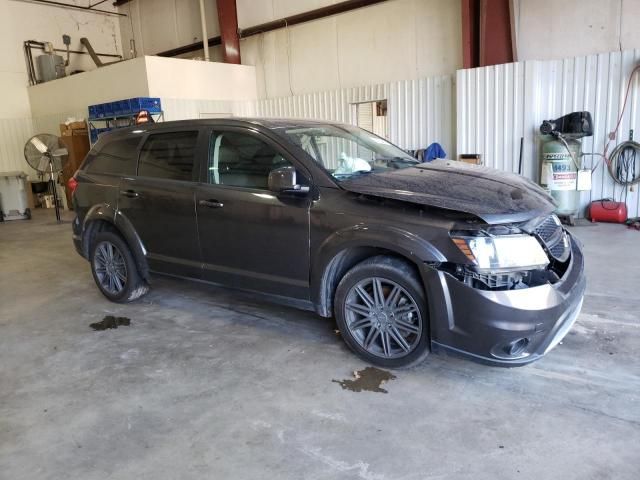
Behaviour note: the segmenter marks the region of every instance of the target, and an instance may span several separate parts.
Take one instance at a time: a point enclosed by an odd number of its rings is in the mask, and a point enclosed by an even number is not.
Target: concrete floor
[[[589,285],[583,313],[565,341],[540,362],[518,369],[491,368],[444,355],[431,355],[424,364],[411,370],[394,372],[397,378],[385,384],[386,393],[344,391],[337,383],[365,365],[346,349],[329,321],[308,313],[261,302],[250,296],[172,279],[157,279],[150,294],[132,305],[110,304],[95,288],[88,264],[75,253],[71,244],[69,224],[55,225],[51,211],[32,220],[0,224],[0,478],[5,479],[326,479],[617,479],[638,479],[640,466],[640,329],[638,287],[640,276],[639,233],[614,224],[574,229],[585,244]],[[131,326],[98,332],[88,326],[110,314],[131,318]]]

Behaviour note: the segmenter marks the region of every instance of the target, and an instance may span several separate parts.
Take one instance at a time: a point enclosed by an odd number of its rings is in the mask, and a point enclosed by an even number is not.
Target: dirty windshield
[[[356,176],[410,167],[420,162],[382,138],[360,128],[343,125],[315,125],[308,127],[304,127],[285,129],[284,134],[288,139],[302,148],[338,180],[342,180]]]

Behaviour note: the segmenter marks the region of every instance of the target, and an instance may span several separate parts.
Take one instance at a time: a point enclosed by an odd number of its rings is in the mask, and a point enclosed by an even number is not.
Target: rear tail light
[[[74,193],[78,185],[77,179],[76,178],[77,172],[68,180],[67,185],[69,188],[72,194]]]

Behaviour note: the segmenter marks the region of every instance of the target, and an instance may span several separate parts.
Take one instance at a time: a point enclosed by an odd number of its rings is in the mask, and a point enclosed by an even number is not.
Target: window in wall
[[[188,181],[192,180],[193,176],[194,158],[198,135],[198,131],[181,131],[177,132],[151,134],[141,149],[138,171],[138,175],[141,176]]]
[[[208,171],[209,183],[259,189],[268,189],[268,174],[274,169],[290,165],[273,147],[252,135],[233,132],[221,132],[212,134],[210,142],[210,149]]]
[[[358,126],[379,136],[388,139],[387,105],[387,100],[378,100],[380,101],[359,103],[355,104],[357,123]]]

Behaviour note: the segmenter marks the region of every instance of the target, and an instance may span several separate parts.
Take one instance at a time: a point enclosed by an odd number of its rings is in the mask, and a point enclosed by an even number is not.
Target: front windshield
[[[313,125],[315,126],[290,128],[281,132],[291,141],[305,150],[313,159],[327,170],[336,180],[344,180],[355,176],[405,168],[415,165],[418,161],[397,147],[385,140],[369,132],[359,128],[345,125]]]

